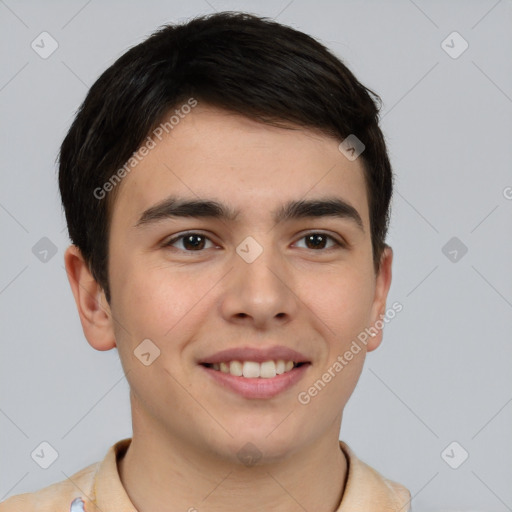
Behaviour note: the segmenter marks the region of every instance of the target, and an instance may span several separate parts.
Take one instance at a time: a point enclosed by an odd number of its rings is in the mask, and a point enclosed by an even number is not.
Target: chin
[[[290,431],[289,428],[276,427],[280,422],[274,423],[271,428],[259,428],[255,427],[244,430],[240,429],[233,433],[234,437],[229,439],[227,445],[219,446],[220,450],[233,462],[242,464],[246,466],[251,466],[257,464],[270,464],[279,462],[285,460],[303,446],[303,440],[299,437],[299,433]],[[279,433],[276,431],[283,429]]]

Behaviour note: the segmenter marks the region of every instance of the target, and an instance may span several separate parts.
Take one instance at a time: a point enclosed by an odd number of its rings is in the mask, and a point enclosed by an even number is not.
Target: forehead
[[[289,129],[257,122],[237,114],[209,106],[199,105],[182,118],[158,138],[152,137],[155,143],[121,181],[113,209],[112,223],[135,224],[142,212],[172,195],[190,199],[213,198],[239,212],[237,220],[263,218],[267,212],[275,211],[276,206],[288,201],[305,200],[327,195],[340,197],[357,209],[366,226],[368,222],[366,190],[361,159],[350,161],[337,149],[340,141],[313,130],[296,127]]]

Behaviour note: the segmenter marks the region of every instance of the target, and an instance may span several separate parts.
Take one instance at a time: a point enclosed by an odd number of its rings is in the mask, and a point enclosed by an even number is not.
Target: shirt
[[[103,460],[90,465],[74,474],[70,478],[43,488],[35,492],[15,495],[0,503],[0,512],[136,512],[120,480],[117,463],[124,455],[131,442],[131,438],[126,438],[112,445]],[[336,512],[410,512],[410,492],[403,486],[385,478],[377,471],[356,457],[352,451],[344,442],[340,441],[340,447],[346,456],[348,474],[342,500]]]

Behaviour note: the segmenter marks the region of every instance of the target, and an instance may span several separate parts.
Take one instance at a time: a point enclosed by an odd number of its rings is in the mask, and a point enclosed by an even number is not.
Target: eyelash
[[[316,252],[327,252],[331,250],[335,250],[343,248],[346,248],[346,244],[338,240],[332,236],[322,232],[315,231],[311,231],[298,238],[301,240],[311,235],[315,234],[324,236],[333,241],[335,245],[331,247],[322,249],[308,249]],[[163,247],[170,248],[175,243],[191,235],[198,235],[205,238],[213,243],[211,239],[207,236],[199,232],[191,231],[182,234],[169,240],[163,243]],[[183,252],[193,253],[197,252],[198,253],[203,252],[207,249],[194,250],[190,250],[182,249]]]

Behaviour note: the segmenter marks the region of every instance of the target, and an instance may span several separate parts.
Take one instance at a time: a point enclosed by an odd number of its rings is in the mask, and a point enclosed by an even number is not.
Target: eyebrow
[[[236,220],[241,212],[214,200],[205,199],[197,200],[189,200],[175,196],[171,196],[144,211],[134,227],[139,227],[155,223],[164,219],[184,217],[203,218],[209,218],[232,222]],[[332,217],[336,218],[347,219],[355,223],[360,230],[364,232],[364,228],[361,216],[355,208],[343,199],[336,197],[329,197],[320,199],[291,201],[283,205],[273,212],[273,219],[276,224],[285,221],[309,218]]]

